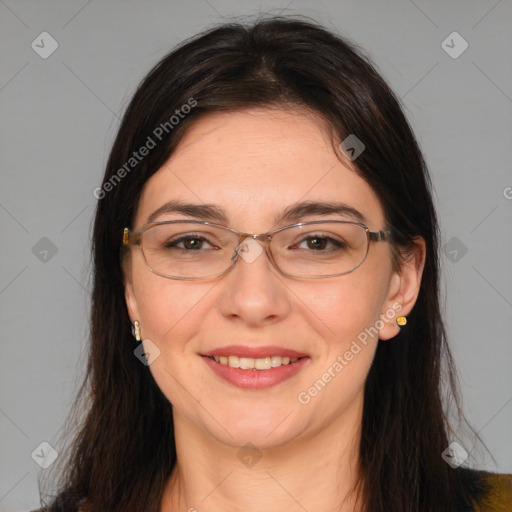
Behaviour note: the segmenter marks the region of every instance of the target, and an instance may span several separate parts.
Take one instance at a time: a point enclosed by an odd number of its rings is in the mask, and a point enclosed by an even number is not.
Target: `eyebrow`
[[[367,220],[363,214],[353,207],[345,203],[341,202],[305,201],[290,205],[273,219],[276,224],[284,221],[291,222],[299,221],[304,217],[314,215],[326,216],[331,215],[341,215],[348,216],[357,221],[366,224]],[[229,221],[227,213],[222,207],[214,204],[200,204],[188,203],[177,200],[171,200],[160,207],[148,216],[147,224],[154,222],[161,215],[172,213],[178,214],[192,218],[227,224]]]

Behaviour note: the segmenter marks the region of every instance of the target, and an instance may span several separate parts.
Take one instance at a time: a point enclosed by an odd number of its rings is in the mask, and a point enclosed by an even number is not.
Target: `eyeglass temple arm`
[[[124,228],[123,235],[123,245],[129,245],[131,244],[140,245],[142,238],[141,234],[136,232],[131,232],[128,228]]]
[[[378,241],[389,240],[391,235],[391,231],[389,230],[382,230],[378,232],[369,232],[369,234],[370,240],[374,241]]]

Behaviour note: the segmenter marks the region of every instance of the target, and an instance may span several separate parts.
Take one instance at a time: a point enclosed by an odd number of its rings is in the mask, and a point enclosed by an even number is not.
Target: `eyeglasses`
[[[196,280],[219,276],[228,271],[240,257],[251,264],[264,250],[256,240],[263,242],[270,261],[280,272],[288,276],[304,278],[321,278],[341,276],[357,269],[367,257],[370,241],[389,241],[391,233],[388,229],[373,233],[364,224],[346,221],[327,221],[319,220],[294,224],[261,234],[248,234],[217,224],[206,221],[185,220],[173,220],[147,224],[138,231],[132,231],[128,228],[124,228],[123,245],[139,245],[146,263],[152,272],[166,278],[185,280]]]

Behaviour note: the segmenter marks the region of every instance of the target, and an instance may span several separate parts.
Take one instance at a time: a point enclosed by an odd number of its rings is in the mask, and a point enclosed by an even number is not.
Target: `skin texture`
[[[142,339],[150,339],[162,352],[149,368],[157,383],[173,407],[178,464],[166,487],[160,511],[188,510],[209,511],[304,511],[356,511],[355,496],[348,493],[356,482],[364,384],[378,343],[390,343],[397,333],[396,314],[388,320],[386,313],[401,308],[398,315],[407,315],[417,299],[425,255],[425,242],[419,237],[414,254],[404,264],[399,274],[392,271],[389,242],[371,242],[366,262],[349,275],[317,280],[296,279],[279,274],[264,254],[251,263],[240,259],[226,275],[205,281],[181,281],[163,278],[148,271],[139,247],[132,246],[126,274],[126,301],[131,320],[140,322]],[[260,233],[277,228],[272,219],[288,205],[303,200],[344,201],[365,214],[371,232],[385,228],[383,209],[371,187],[336,156],[322,122],[308,113],[256,108],[234,112],[209,113],[191,127],[170,160],[145,183],[133,228],[140,229],[153,211],[171,199],[220,205],[228,212],[230,227],[249,233]],[[222,380],[211,371],[199,354],[231,344],[254,345],[276,345],[308,353],[311,359],[297,375],[273,387],[261,390],[241,389]],[[371,337],[352,360],[306,405],[297,400],[299,392],[308,390],[363,331],[383,316],[378,336]],[[248,453],[261,458],[250,468],[239,457]],[[167,214],[155,220],[186,218]],[[352,220],[346,217],[331,216],[331,220]],[[254,444],[253,452],[242,446]]]

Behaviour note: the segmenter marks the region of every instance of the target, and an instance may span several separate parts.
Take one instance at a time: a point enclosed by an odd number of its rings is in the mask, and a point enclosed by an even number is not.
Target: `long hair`
[[[398,100],[365,54],[352,43],[307,19],[273,17],[259,19],[250,24],[234,22],[218,26],[186,41],[162,59],[141,82],[124,115],[107,163],[102,186],[95,193],[98,199],[94,225],[92,250],[94,277],[92,297],[90,349],[86,373],[68,422],[76,431],[49,509],[53,511],[76,510],[79,504],[87,502],[89,512],[111,511],[158,512],[165,484],[176,463],[172,410],[148,369],[133,355],[134,343],[124,297],[122,229],[132,224],[144,183],[168,160],[187,130],[206,113],[259,106],[286,109],[305,109],[320,116],[332,132],[333,149],[351,133],[365,144],[365,149],[354,163],[356,172],[372,187],[382,203],[386,221],[395,234],[392,243],[395,270],[417,236],[423,237],[428,251],[417,301],[408,318],[408,324],[392,341],[380,341],[365,386],[360,457],[364,510],[371,512],[432,512],[472,510],[471,503],[483,490],[478,480],[470,481],[469,471],[455,470],[441,458],[451,439],[451,427],[442,399],[443,382],[460,418],[462,414],[455,368],[447,342],[439,304],[439,229],[432,197],[432,183],[419,147]],[[152,146],[143,158],[139,148]]]

